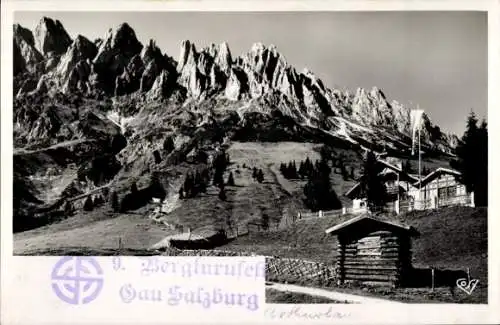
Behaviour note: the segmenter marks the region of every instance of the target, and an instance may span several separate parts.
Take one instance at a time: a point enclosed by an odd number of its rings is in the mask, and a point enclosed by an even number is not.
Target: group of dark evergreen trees
[[[109,193],[109,189],[108,188],[104,188],[101,194],[95,196],[93,200],[91,195],[90,195],[85,199],[83,207],[83,210],[88,212],[93,210],[96,206],[97,207],[104,205],[109,199],[113,200],[114,196],[116,196],[116,194],[117,193],[113,192],[110,197]],[[66,202],[64,209],[66,215],[72,215],[74,212],[74,208],[72,203],[68,202]]]
[[[474,192],[474,204],[478,207],[484,207],[488,206],[488,134],[487,123],[484,119],[479,126],[475,113],[471,112],[467,120],[466,129],[456,148],[456,158],[450,162],[451,167],[456,169],[461,172],[461,180],[465,185],[468,192]]]
[[[299,170],[297,169],[296,162],[294,161],[289,161],[288,164],[284,163],[280,163],[280,171],[283,176],[287,179],[294,179],[303,178],[304,172],[304,165],[302,161]],[[312,163],[308,160],[307,161],[308,163]],[[300,173],[299,175],[299,171],[300,169]]]
[[[306,159],[300,162],[298,170],[295,161],[288,162],[288,164],[284,163],[280,163],[280,171],[283,176],[287,179],[308,179],[314,175],[319,172],[320,164],[320,160],[317,160],[313,163],[308,156]],[[355,178],[354,171],[354,167],[351,167],[349,171],[343,162],[342,158],[335,158],[324,156],[326,158],[322,158],[327,164],[331,163],[334,168],[334,172],[337,172],[337,167],[339,175],[340,173],[344,180],[353,179]]]
[[[307,207],[314,212],[321,210],[327,210],[340,209],[342,205],[336,193],[332,188],[330,179],[331,169],[328,163],[328,157],[323,153],[321,157],[313,166],[308,157],[304,163],[305,175],[308,175],[308,181],[304,187],[303,191],[305,196],[304,202]]]
[[[210,176],[208,168],[204,168],[201,170],[197,170],[194,172],[188,172],[185,177],[183,185],[179,188],[179,198],[183,199],[196,197],[199,193],[206,193],[206,190],[209,185],[210,181]]]
[[[232,172],[229,173],[227,182],[224,181],[224,175],[230,162],[230,156],[224,152],[222,152],[216,156],[213,162],[213,172],[211,173],[209,169],[205,168],[192,172],[187,173],[183,184],[179,190],[179,197],[182,199],[186,199],[195,197],[201,193],[206,193],[206,189],[211,183],[220,188],[219,197],[222,200],[226,200],[225,185],[231,186],[235,186],[234,176]]]

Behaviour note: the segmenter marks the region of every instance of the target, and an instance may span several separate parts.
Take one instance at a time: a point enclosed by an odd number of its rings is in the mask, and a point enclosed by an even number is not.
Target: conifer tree
[[[135,193],[139,191],[138,190],[136,182],[133,182],[131,186],[131,193]]]
[[[261,224],[263,228],[263,230],[267,231],[269,228],[269,222],[270,220],[269,215],[268,215],[265,213],[263,213],[261,219]]]
[[[114,190],[111,195],[111,207],[114,212],[118,212],[120,208],[118,196],[116,192]]]
[[[154,161],[155,159],[155,164],[157,164],[161,163],[162,159],[161,160],[161,156],[158,150],[154,150],[156,151],[153,151]]]
[[[369,209],[372,210],[379,207],[384,207],[386,202],[387,192],[384,182],[383,178],[379,175],[382,170],[373,151],[369,151],[366,156],[363,165],[363,171],[360,183],[362,194],[366,197]]]
[[[305,174],[305,168],[304,161],[301,161],[299,165],[298,174],[298,175],[301,179],[304,178]]]
[[[225,189],[222,185],[220,188],[219,194],[218,196],[220,200],[225,201],[227,199],[225,191]]]
[[[173,140],[171,136],[168,136],[164,141],[163,146],[164,152],[165,150],[167,154],[171,153],[175,148],[175,145]]]
[[[68,201],[66,201],[64,208],[64,213],[66,216],[70,216],[73,215],[74,211],[74,209],[72,203]]]
[[[89,194],[86,199],[84,203],[83,210],[86,211],[92,211],[94,207],[94,205],[91,197]]]
[[[108,201],[109,197],[109,188],[106,187],[102,189],[102,193],[104,201]]]
[[[230,172],[228,178],[227,185],[230,186],[235,186],[235,182],[234,179],[233,174],[234,173]]]

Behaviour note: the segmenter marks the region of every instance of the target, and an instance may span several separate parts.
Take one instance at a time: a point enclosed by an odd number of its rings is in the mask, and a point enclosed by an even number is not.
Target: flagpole
[[[421,148],[420,131],[420,126],[418,129],[418,149],[419,169],[419,192],[420,190],[419,196],[421,196]]]
[[[398,208],[396,212],[399,214],[400,208],[400,199],[399,186],[400,174],[398,170],[397,177],[397,200]],[[401,170],[402,172],[402,167]]]

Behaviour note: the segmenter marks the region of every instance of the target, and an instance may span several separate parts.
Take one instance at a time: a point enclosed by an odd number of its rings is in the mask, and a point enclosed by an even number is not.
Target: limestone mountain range
[[[407,142],[410,131],[410,109],[395,101],[389,101],[384,93],[376,87],[369,89],[359,88],[353,92],[329,88],[312,72],[306,69],[300,72],[290,65],[275,46],[258,43],[252,45],[249,52],[235,58],[226,42],[200,49],[188,40],[182,42],[177,60],[162,52],[152,40],[144,45],[139,42],[133,29],[126,23],[108,30],[102,39],[92,41],[79,34],[72,40],[59,21],[43,17],[33,32],[19,25],[14,25],[14,91],[17,98],[38,94],[74,93],[84,96],[102,96],[108,98],[134,98],[141,103],[164,100],[175,94],[180,95],[183,102],[201,102],[211,99],[243,104],[236,110],[241,116],[246,110],[267,113],[276,110],[291,118],[300,126],[318,128],[327,133],[353,143],[359,143],[358,138],[371,142],[370,138],[379,140],[381,132],[388,133],[389,138],[398,137],[397,142]],[[442,133],[425,115],[424,120],[423,139],[426,144],[441,151],[450,152],[456,143],[456,137]],[[395,144],[387,140],[387,146],[397,148]]]

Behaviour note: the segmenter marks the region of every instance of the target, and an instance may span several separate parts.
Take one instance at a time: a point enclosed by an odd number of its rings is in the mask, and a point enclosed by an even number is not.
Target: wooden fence
[[[333,217],[342,215],[348,213],[348,209],[340,209],[338,210],[320,211],[316,212],[306,213],[300,213],[296,216],[298,220],[305,219],[317,218],[328,217]]]
[[[266,257],[266,281],[272,281],[290,283],[303,283],[325,285],[335,285],[337,278],[336,274],[337,274],[335,265],[330,265],[322,263],[298,259],[278,257]]]
[[[337,275],[336,266],[323,263],[316,262],[298,259],[273,256],[264,256],[266,263],[266,281],[272,281],[286,283],[301,283],[327,285],[336,285]],[[241,252],[218,250],[181,250],[173,248],[167,248],[162,251],[162,255],[173,256],[257,256],[257,254],[248,252]]]

